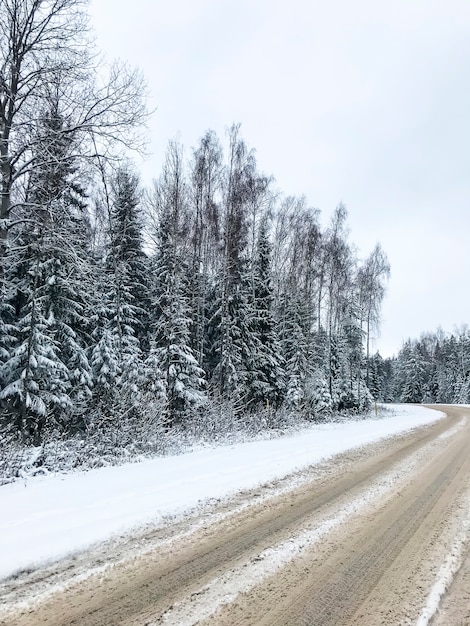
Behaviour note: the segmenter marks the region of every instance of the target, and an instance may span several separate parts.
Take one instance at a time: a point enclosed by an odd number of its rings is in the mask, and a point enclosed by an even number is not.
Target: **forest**
[[[420,403],[468,404],[470,400],[470,333],[468,327],[463,327],[451,333],[447,333],[440,329],[433,333],[423,333],[419,339],[410,339],[405,342],[396,357],[384,360],[378,355],[373,356],[371,366],[377,397],[385,401]]]
[[[169,141],[165,161],[150,185],[143,185],[132,156],[145,150],[147,110],[145,80],[138,71],[122,63],[106,64],[95,47],[82,0],[3,0],[0,10],[0,157],[1,186],[0,229],[0,444],[39,447],[54,441],[92,438],[107,445],[145,452],[157,449],[159,436],[199,425],[210,439],[226,428],[272,427],[294,417],[317,421],[339,412],[364,412],[375,399],[413,401],[454,398],[456,388],[446,378],[445,355],[458,354],[464,339],[407,343],[395,362],[370,353],[371,339],[380,324],[380,310],[390,272],[387,256],[378,243],[363,260],[349,238],[346,207],[340,203],[324,228],[319,213],[304,196],[284,196],[257,163],[255,151],[242,138],[240,125],[232,124],[222,139],[210,130],[202,131],[199,143],[187,153],[178,139]],[[467,375],[466,366],[456,357],[456,376]]]

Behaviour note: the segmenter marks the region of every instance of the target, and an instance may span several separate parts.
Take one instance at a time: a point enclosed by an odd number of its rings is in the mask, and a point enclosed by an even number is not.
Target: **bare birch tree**
[[[359,298],[361,311],[361,323],[365,323],[366,347],[366,383],[369,384],[369,370],[370,342],[371,330],[379,325],[380,318],[381,306],[385,293],[385,284],[390,275],[390,265],[387,257],[380,244],[376,244],[372,252],[358,271]]]
[[[108,77],[103,79],[103,72],[97,69],[102,63],[95,51],[89,29],[86,11],[87,0],[0,0],[0,259],[3,264],[14,206],[13,197],[21,202],[20,185],[34,169],[43,167],[53,155],[43,154],[35,147],[38,111],[43,111],[54,90],[54,99],[60,100],[61,115],[65,122],[60,133],[75,135],[79,157],[110,156],[111,144],[120,143],[130,148],[142,147],[140,130],[146,118],[144,98],[146,89],[141,75],[123,64],[111,66]]]

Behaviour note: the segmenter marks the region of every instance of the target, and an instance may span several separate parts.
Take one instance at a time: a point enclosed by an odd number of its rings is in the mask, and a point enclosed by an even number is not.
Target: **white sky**
[[[470,209],[470,0],[321,0],[131,0],[89,0],[98,45],[110,59],[118,57],[142,68],[151,92],[150,108],[157,107],[149,127],[152,156],[142,169],[147,180],[159,174],[167,141],[179,134],[188,154],[209,127],[225,140],[225,128],[233,122],[242,123],[242,136],[250,147],[256,148],[259,169],[273,175],[284,194],[306,195],[311,205],[321,209],[324,225],[340,200],[347,205],[352,239],[364,258],[379,240],[390,259],[392,274],[383,308],[382,333],[375,345],[385,357],[398,350],[403,340],[441,326],[448,331],[469,321]]]

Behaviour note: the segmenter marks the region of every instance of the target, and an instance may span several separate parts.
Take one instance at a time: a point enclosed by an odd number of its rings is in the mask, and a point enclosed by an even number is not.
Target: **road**
[[[470,624],[470,558],[467,547],[470,534],[470,408],[440,407],[448,416],[430,426],[346,453],[284,481],[238,495],[230,501],[215,502],[182,520],[168,520],[166,525],[151,532],[107,544],[85,554],[7,582],[1,589],[0,622],[1,626],[149,626],[172,625],[346,626],[405,625],[462,626]]]

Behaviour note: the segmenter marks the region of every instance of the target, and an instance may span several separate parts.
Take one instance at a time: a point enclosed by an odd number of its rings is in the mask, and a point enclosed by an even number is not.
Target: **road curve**
[[[467,588],[458,581],[466,577],[468,535],[462,535],[462,528],[468,528],[470,496],[470,409],[439,406],[448,416],[432,425],[344,454],[320,466],[310,468],[298,481],[245,493],[229,502],[215,503],[211,509],[118,546],[114,544],[51,567],[40,574],[25,575],[3,586],[0,626],[90,626],[225,625],[296,626],[429,624],[444,614],[446,603],[453,609],[450,625],[468,624]],[[453,594],[453,603],[439,590],[441,569],[448,562],[447,595]]]

